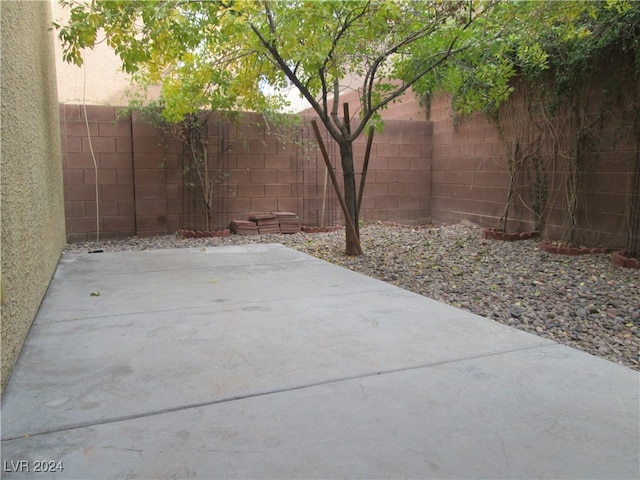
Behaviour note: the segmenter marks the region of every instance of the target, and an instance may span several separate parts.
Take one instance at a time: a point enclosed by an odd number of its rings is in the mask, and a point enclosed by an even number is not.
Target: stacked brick
[[[231,232],[235,234],[242,235],[257,235],[259,232],[258,227],[255,222],[246,220],[233,220],[231,223]]]
[[[233,220],[231,223],[231,232],[235,234],[242,235],[271,234],[274,233],[297,233],[301,231],[301,227],[299,218],[295,213],[289,212],[272,212],[270,213],[252,213],[248,215],[248,220]]]
[[[280,229],[278,221],[275,214],[271,213],[254,213],[249,215],[249,220],[254,222],[257,226],[259,234],[280,233]]]
[[[297,233],[301,231],[301,227],[299,217],[295,213],[291,212],[273,212],[276,216],[279,226],[281,233]]]

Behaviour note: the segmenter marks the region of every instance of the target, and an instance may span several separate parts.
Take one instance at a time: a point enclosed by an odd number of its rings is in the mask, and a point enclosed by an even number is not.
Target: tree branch
[[[309,103],[321,119],[323,123],[329,131],[333,138],[337,140],[341,137],[341,132],[332,123],[325,110],[323,110],[316,100],[305,86],[296,75],[292,72],[290,68],[280,55],[276,46],[271,43],[264,37],[255,24],[250,23],[251,29],[268,51],[272,58],[278,66],[298,89],[299,91]]]

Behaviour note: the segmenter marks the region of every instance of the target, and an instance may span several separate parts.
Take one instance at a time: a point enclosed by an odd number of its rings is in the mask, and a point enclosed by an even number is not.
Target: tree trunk
[[[344,198],[347,210],[356,231],[351,233],[350,229],[346,229],[346,248],[345,253],[348,255],[358,255],[359,253],[357,246],[359,242],[359,231],[357,209],[357,197],[353,157],[353,149],[351,140],[340,144],[340,150],[343,173],[344,193]],[[354,232],[357,238],[353,238]]]

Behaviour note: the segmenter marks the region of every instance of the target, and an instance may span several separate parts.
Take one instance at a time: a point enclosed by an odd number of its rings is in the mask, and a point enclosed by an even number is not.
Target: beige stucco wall
[[[62,58],[62,46],[60,41],[55,37],[55,52],[59,103],[121,106],[127,105],[126,94],[131,79],[121,70],[119,59],[104,41],[96,45],[94,49],[86,51],[83,57],[84,63],[82,67],[64,62]],[[66,24],[69,18],[68,9],[63,8],[57,0],[51,0],[54,20],[62,24]]]
[[[93,49],[86,49],[83,53],[83,63],[81,67],[64,62],[62,45],[56,35],[55,40],[55,51],[59,102],[65,104],[76,104],[122,106],[128,105],[131,94],[143,90],[132,85],[130,76],[122,70],[120,59],[106,43],[103,37],[98,37],[98,42]],[[52,5],[53,19],[64,26],[68,23],[69,15],[69,10],[61,6],[57,0],[50,0]],[[159,88],[152,88],[146,93],[149,99],[157,99],[159,94]]]
[[[53,35],[49,28],[51,20],[51,4],[47,1],[0,1],[1,38],[1,87],[0,210],[1,220],[0,249],[2,287],[1,324],[2,347],[1,356],[1,378],[3,391],[18,354],[45,293],[65,244],[63,187],[58,104],[57,100]]]

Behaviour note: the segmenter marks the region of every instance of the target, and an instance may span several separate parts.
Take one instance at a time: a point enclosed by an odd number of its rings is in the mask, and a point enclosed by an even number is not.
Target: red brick
[[[494,127],[492,124],[488,124],[484,126],[484,141],[487,142],[498,142],[499,140],[499,136],[498,131],[495,126]]]
[[[408,144],[412,143],[412,134],[408,132],[403,131],[399,131],[395,132],[391,132],[387,135],[374,136],[374,143],[376,140],[380,141],[382,140],[389,144],[398,144],[402,146]],[[364,133],[362,138],[366,138],[366,134],[365,136]],[[386,133],[387,128],[385,128]]]
[[[132,149],[136,154],[136,156],[141,153],[149,153],[158,154],[164,152],[164,146],[165,142],[163,138],[161,137],[143,136],[145,137],[134,137],[132,141]]]
[[[163,188],[165,189],[166,194],[166,198],[169,199],[182,199],[182,193],[183,191],[182,184],[170,184]],[[217,188],[218,190],[222,187],[218,186]]]
[[[277,183],[277,179],[278,175],[276,170],[252,170],[250,173],[250,180],[252,184],[258,184]]]
[[[276,211],[278,208],[278,204],[277,199],[267,198],[257,198],[253,197],[255,198],[251,198],[251,211],[265,211],[267,212],[272,211]]]
[[[467,130],[468,138],[468,142],[475,144],[480,143],[484,143],[485,139],[484,134],[485,134],[485,130],[484,126],[480,127],[470,128]]]
[[[397,183],[391,183],[387,185],[387,195],[390,196],[401,196],[407,193],[407,187],[405,184]]]
[[[294,161],[291,155],[285,155],[281,154],[279,155],[273,155],[265,157],[265,164],[267,168],[280,169],[290,169],[294,165]]]
[[[70,201],[74,201],[95,200],[95,187],[91,185],[67,185],[65,189],[65,200]]]
[[[433,127],[429,127],[424,133],[416,133],[412,134],[410,139],[412,144],[425,145],[431,146],[433,143]]]
[[[430,193],[430,184],[420,183],[409,184],[409,190],[411,195],[419,196],[422,195],[426,195]]]
[[[63,171],[64,185],[84,185],[84,180],[83,169],[73,169],[65,168]]]
[[[90,122],[93,121],[115,121],[117,117],[117,112],[115,107],[110,107],[98,105],[87,105],[82,107],[80,111],[81,117],[83,120],[85,112]]]
[[[431,171],[431,154],[426,156],[417,158],[412,158],[410,167],[414,174],[418,172],[426,170]]]
[[[418,158],[422,159],[426,159],[430,157],[432,148],[430,144],[413,144],[409,145],[402,145],[401,156],[408,159]]]
[[[182,215],[183,210],[182,199],[180,198],[174,199],[176,198],[172,199],[167,200],[167,214]]]
[[[133,199],[128,200],[118,200],[118,214],[121,216],[135,216],[135,205]]]
[[[138,185],[164,185],[166,182],[165,171],[161,169],[135,169],[135,180]]]
[[[265,159],[264,155],[257,154],[253,155],[243,155],[237,155],[237,168],[260,169],[265,169]]]
[[[385,170],[389,168],[390,161],[389,158],[375,155],[372,155],[370,159],[369,170]]]
[[[293,170],[278,170],[278,183],[285,184],[296,184],[302,182],[302,172]]]
[[[173,169],[177,170],[181,170],[181,159],[179,159],[177,154],[173,153],[166,153],[162,158],[161,167],[168,170]],[[212,162],[209,165],[210,172],[214,172],[216,168],[216,164]]]
[[[399,200],[398,196],[386,195],[388,196],[380,196],[376,197],[375,204],[376,208],[382,208],[380,209],[389,208],[398,208]]]
[[[114,123],[112,122],[102,122],[98,123],[99,136],[116,137],[122,137],[131,138],[131,127],[130,123],[126,120],[121,120]]]
[[[418,174],[417,176],[415,171],[399,171],[398,181],[401,183],[416,183],[421,181],[420,177]]]
[[[264,185],[242,184],[244,185],[238,185],[236,195],[240,198],[248,198],[265,197],[265,189]]]
[[[127,230],[130,231],[135,231],[135,225],[133,217],[127,216],[105,216],[104,219],[104,228],[103,226],[105,232],[109,231],[111,232]]]
[[[383,196],[387,195],[387,191],[388,185],[387,183],[373,183],[367,182],[365,186],[365,191],[364,189],[366,195],[375,196]]]
[[[167,234],[176,232],[181,226],[181,215],[167,215],[166,228],[165,226]],[[213,224],[212,227],[213,229]]]
[[[133,184],[133,171],[130,169],[116,169],[117,175],[117,183],[120,184],[126,184],[128,185]]]
[[[133,185],[119,185],[110,185],[101,187],[101,196],[103,200],[128,200],[133,198]]]
[[[246,169],[233,169],[228,172],[229,176],[227,180],[229,183],[238,184],[246,184],[250,183],[250,170]]]
[[[133,151],[132,140],[130,137],[115,137],[115,151],[118,152],[131,152]]]
[[[493,144],[491,143],[476,143],[475,146],[475,156],[478,157],[491,157],[493,154]]]
[[[251,202],[250,198],[237,198],[233,197],[229,199],[229,205],[228,209],[229,213],[243,213],[251,211]]]
[[[399,171],[395,170],[381,170],[377,169],[373,171],[369,171],[367,178],[367,182],[376,183],[395,183],[399,181]]]
[[[132,159],[130,153],[101,153],[98,157],[98,163],[101,168],[119,168],[132,169]]]
[[[501,157],[506,156],[506,148],[503,142],[497,141],[496,142],[492,142],[492,151],[491,155],[495,157]]]
[[[164,157],[160,152],[152,153],[141,153],[135,152],[134,156],[135,168],[140,169],[159,169],[163,167]]]
[[[395,158],[400,155],[400,146],[396,144],[386,144],[378,143],[375,147],[375,152],[376,156],[383,157],[390,157]],[[403,145],[402,149],[404,155],[404,148],[407,147]]]
[[[136,216],[143,216],[161,215],[166,214],[166,200],[139,200],[136,196]]]
[[[67,233],[66,239],[68,244],[80,243],[88,241],[88,237],[86,233],[72,233]],[[70,229],[70,224],[68,221],[66,225],[67,231],[68,232],[71,228]]]
[[[116,170],[110,169],[99,169],[98,172],[98,181],[97,179],[99,185],[106,185],[113,184],[117,183],[117,177]],[[89,184],[87,185],[95,184],[96,178],[95,169],[84,169],[84,184]]]
[[[389,170],[411,170],[411,165],[412,161],[411,158],[405,157],[398,157],[394,158],[389,158]]]
[[[66,138],[79,137],[85,138],[89,136],[88,131],[92,139],[99,137],[99,122],[90,122],[88,130],[87,129],[87,124],[83,121],[70,121],[61,124],[61,135]]]
[[[365,220],[370,221],[389,221],[389,213],[387,209],[379,209],[371,208],[373,209],[368,209],[366,213]]]
[[[473,158],[475,155],[475,148],[474,144],[465,142],[465,143],[460,144],[460,157],[469,158],[469,157]]]
[[[71,152],[66,155],[64,167],[67,168],[89,168],[94,166],[93,158],[90,153],[81,153]]]
[[[287,211],[296,212],[298,204],[297,198],[279,198],[277,201],[278,208],[276,209],[279,211]]]
[[[118,203],[117,201],[107,201],[101,200],[99,203],[100,216],[111,216],[119,214]],[[96,217],[96,201],[92,202],[85,202],[85,216]]]
[[[132,123],[132,127],[133,137],[137,138],[142,137],[163,137],[164,133],[160,130],[152,126],[145,122],[140,120],[134,119]]]
[[[144,235],[154,235],[166,233],[165,228],[167,221],[167,217],[164,215],[155,215],[142,213],[138,213],[136,217],[136,229],[140,232],[144,232]]]
[[[165,186],[161,185],[137,185],[135,189],[136,201],[141,200],[164,200],[166,197],[166,190]]]
[[[86,216],[85,207],[85,201],[64,201],[65,215],[67,217],[81,217]]]
[[[419,208],[420,204],[418,197],[407,195],[403,195],[398,197],[398,207],[407,209],[411,208],[415,208],[413,209]]]
[[[90,153],[92,150],[94,154],[105,152],[108,153],[112,153],[116,151],[115,144],[115,137],[92,137],[91,141],[86,137],[82,139],[82,148],[84,152]]]
[[[100,233],[100,241],[107,240],[122,240],[136,235],[133,230],[120,230],[118,231],[104,231]]]
[[[81,118],[80,105],[70,104],[60,104],[59,106],[60,118],[64,120],[78,120]]]
[[[95,236],[96,228],[96,217],[74,217],[72,218],[67,218],[67,233],[86,233]],[[99,221],[100,229],[103,230],[103,221],[101,218]]]
[[[268,198],[274,198],[291,197],[292,191],[291,185],[267,184],[265,187],[265,196]]]
[[[67,152],[71,153],[72,152],[82,152],[82,139],[79,137],[65,137],[63,134],[61,137],[61,145],[63,153]]]
[[[272,138],[268,138],[265,140],[248,140],[248,147],[247,151],[251,154],[273,155],[278,154],[278,143],[276,139]]]

